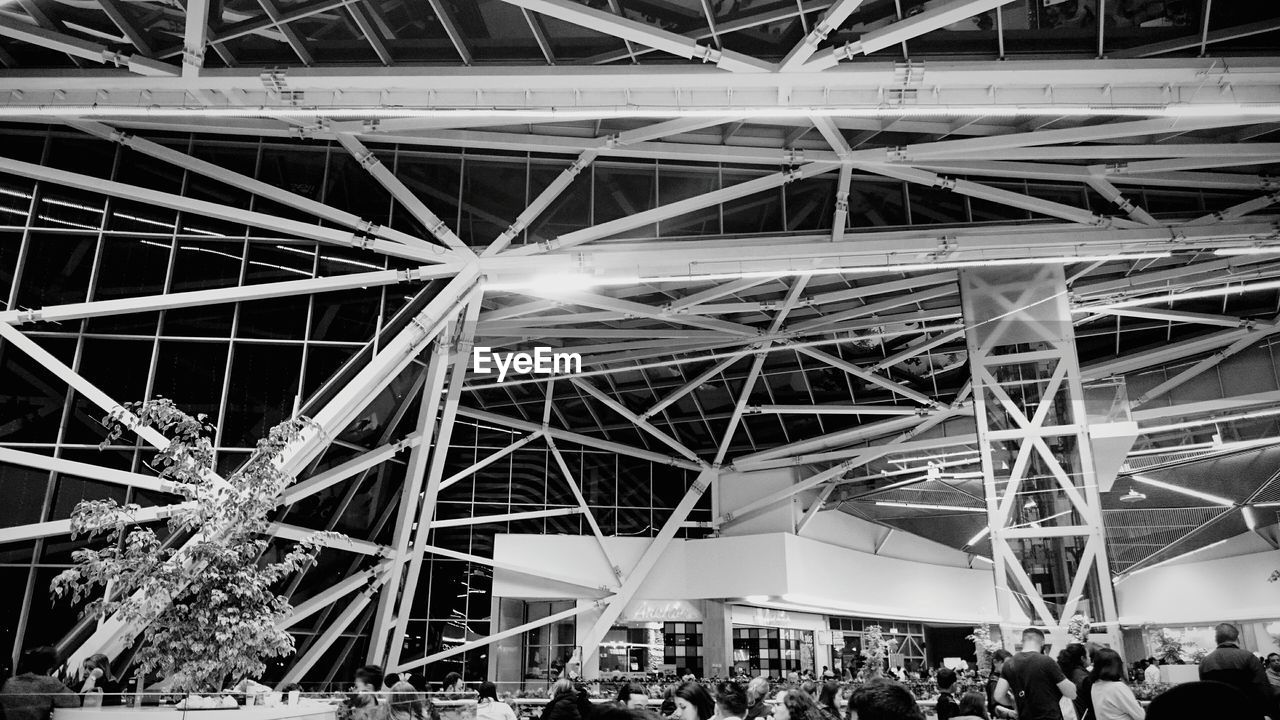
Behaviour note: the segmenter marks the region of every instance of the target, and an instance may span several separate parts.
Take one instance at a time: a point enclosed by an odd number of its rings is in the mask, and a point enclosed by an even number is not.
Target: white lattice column
[[[1013,644],[1026,623],[1045,628],[1057,648],[1066,642],[1066,629],[1075,614],[1081,613],[1096,625],[1117,619],[1107,557],[1099,491],[1094,469],[1063,267],[1057,265],[995,268],[961,272],[960,279],[988,509],[989,532],[1002,630],[1006,645]],[[1119,645],[1118,629],[1106,624],[1112,646]]]

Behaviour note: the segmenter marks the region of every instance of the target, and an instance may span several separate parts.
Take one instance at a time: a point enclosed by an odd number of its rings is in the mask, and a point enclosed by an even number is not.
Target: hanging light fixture
[[[1133,503],[1145,501],[1148,497],[1143,493],[1139,492],[1135,489],[1131,487],[1127,493],[1119,498],[1120,502]]]

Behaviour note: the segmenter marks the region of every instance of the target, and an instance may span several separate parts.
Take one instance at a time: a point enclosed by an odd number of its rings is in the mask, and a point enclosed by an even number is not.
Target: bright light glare
[[[1266,282],[1250,283],[1154,296],[1097,305],[1086,305],[1075,308],[1075,312],[1085,312],[1110,309],[1119,309],[1144,305],[1163,304],[1183,300],[1225,296],[1258,291],[1280,289],[1280,281],[1268,281]]]
[[[977,508],[948,505],[941,505],[886,501],[876,501],[876,506],[895,507],[913,509],[955,511],[977,513],[985,513],[988,511],[984,508]]]
[[[965,543],[965,547],[973,546],[979,542],[988,535],[990,531],[990,527],[988,526],[983,528]]]
[[[541,294],[577,292],[601,286],[672,282],[681,283],[723,281],[752,278],[775,279],[804,275],[820,276],[892,272],[899,273],[974,268],[1062,265],[1102,261],[1150,260],[1172,257],[1170,252],[1153,252],[1112,255],[1041,258],[1009,258],[963,261],[891,264],[876,264],[810,269],[751,270],[644,276],[599,276],[582,273],[565,273],[524,277],[508,277],[500,273],[498,279],[488,283],[487,289],[499,291],[528,291]]]
[[[1213,254],[1221,256],[1271,255],[1280,254],[1280,246],[1254,246],[1256,247],[1223,248],[1215,250]]]
[[[1133,480],[1150,486],[1157,487],[1192,497],[1205,500],[1220,505],[1228,507],[1235,507],[1234,501],[1218,496],[1189,489],[1168,483],[1138,475],[1134,475]]]

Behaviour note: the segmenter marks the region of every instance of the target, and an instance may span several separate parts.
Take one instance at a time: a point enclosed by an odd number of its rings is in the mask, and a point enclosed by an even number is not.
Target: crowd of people
[[[938,720],[1180,720],[1187,719],[1280,720],[1280,653],[1271,653],[1264,662],[1239,646],[1239,629],[1226,622],[1215,627],[1217,647],[1199,663],[1200,681],[1179,685],[1160,695],[1145,709],[1129,686],[1130,679],[1153,684],[1161,679],[1155,659],[1139,660],[1131,677],[1120,654],[1110,648],[1072,643],[1058,652],[1056,660],[1045,654],[1045,633],[1032,627],[1022,633],[1020,652],[994,651],[984,687],[944,666],[931,676],[939,692],[933,710]],[[853,687],[847,695],[836,674],[824,667],[822,675],[794,676],[777,688],[767,677],[748,678],[740,669],[735,679],[703,684],[689,675],[666,686],[623,683],[611,702],[594,703],[582,681],[562,677],[553,683],[538,720],[660,720],[732,720],[926,720],[914,691],[896,677],[873,677]],[[384,673],[382,667],[367,665],[356,670],[352,690],[338,697],[340,720],[441,720],[434,700],[475,700],[475,720],[517,720],[518,715],[490,681],[470,691],[458,673],[447,674],[439,692],[431,693],[423,675]],[[54,648],[42,647],[24,652],[16,674],[0,687],[0,717],[4,720],[49,720],[54,708],[119,704],[121,684],[112,676],[109,659],[98,654],[87,659],[67,683],[54,676],[60,662]]]

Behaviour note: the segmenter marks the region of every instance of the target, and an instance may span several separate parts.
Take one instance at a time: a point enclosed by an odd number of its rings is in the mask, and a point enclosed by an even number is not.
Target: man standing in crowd
[[[1267,678],[1270,683],[1275,694],[1280,695],[1280,653],[1272,653],[1267,656],[1266,671]]]
[[[936,672],[936,683],[940,694],[938,698],[935,711],[938,720],[948,720],[959,715],[959,706],[953,695],[954,686],[957,681],[957,675],[955,671],[946,667],[942,667]]]
[[[1199,666],[1199,676],[1202,681],[1218,681],[1235,687],[1248,697],[1261,714],[1270,714],[1272,703],[1272,687],[1261,662],[1254,654],[1238,647],[1239,631],[1233,624],[1223,623],[1215,627],[1215,639],[1218,647],[1202,660]]]
[[[1160,670],[1154,658],[1152,658],[1144,671],[1143,679],[1146,684],[1157,684],[1161,682],[1161,675]]]
[[[1077,692],[1076,686],[1064,674],[1056,662],[1041,652],[1045,642],[1045,635],[1040,629],[1028,628],[1022,633],[1022,650],[1004,662],[994,694],[995,702],[1008,707],[1016,707],[1019,720],[1063,720],[1060,704],[1061,698],[1075,699]]]

